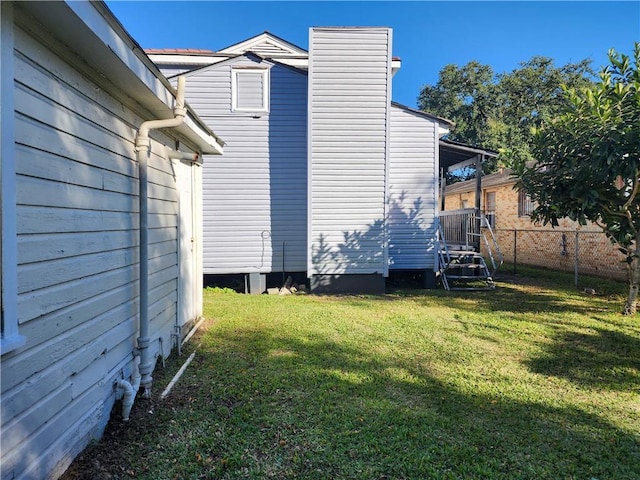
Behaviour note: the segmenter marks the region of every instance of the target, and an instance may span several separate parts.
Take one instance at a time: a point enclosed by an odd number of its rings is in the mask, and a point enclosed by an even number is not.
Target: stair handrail
[[[496,272],[503,263],[504,258],[492,228],[488,219],[485,214],[481,214],[480,219],[481,226],[485,229],[482,234],[483,239],[493,268],[491,275],[494,276]],[[491,239],[494,248],[493,250],[485,232],[488,232]],[[493,252],[495,248],[496,257],[498,257],[498,262],[497,266]]]
[[[443,233],[441,228],[440,219],[436,217],[436,234],[438,242],[438,251],[442,261],[446,259],[443,256],[443,250],[447,260],[443,263],[447,264],[450,260],[450,255],[448,245],[445,237]],[[440,266],[440,270],[442,270],[443,266]]]

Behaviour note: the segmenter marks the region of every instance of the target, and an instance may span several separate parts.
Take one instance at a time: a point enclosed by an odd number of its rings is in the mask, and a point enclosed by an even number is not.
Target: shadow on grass
[[[213,458],[234,458],[234,471],[227,471],[229,479],[243,471],[255,471],[255,477],[268,476],[283,478],[637,478],[640,474],[639,439],[595,415],[573,408],[566,408],[510,398],[496,391],[495,395],[477,394],[437,378],[430,370],[429,358],[405,359],[380,356],[373,358],[368,352],[320,337],[301,340],[292,336],[273,336],[261,331],[241,331],[227,332],[217,330],[201,366],[201,370],[224,370],[225,378],[197,380],[210,396],[219,397],[219,405],[233,405],[217,423],[225,422],[225,448],[211,445]]]
[[[528,362],[529,367],[533,372],[562,377],[580,385],[617,390],[628,390],[630,385],[637,385],[640,394],[640,340],[620,332],[596,328],[592,328],[589,332],[578,332],[574,331],[561,333],[551,345],[547,346],[545,354]]]
[[[431,297],[446,298],[448,305],[455,309],[476,311],[483,310],[494,312],[507,311],[513,313],[565,313],[572,312],[589,315],[600,313],[621,311],[623,303],[617,298],[605,297],[588,295],[570,288],[560,290],[552,287],[541,287],[535,284],[531,286],[500,282],[494,291],[447,291],[441,290],[392,292],[400,298],[414,297],[417,302],[426,301]]]

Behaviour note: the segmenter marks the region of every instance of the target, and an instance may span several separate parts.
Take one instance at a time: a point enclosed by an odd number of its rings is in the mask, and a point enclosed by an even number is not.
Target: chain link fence
[[[499,229],[494,232],[505,262],[513,265],[513,273],[517,273],[518,266],[524,265],[574,273],[575,285],[579,285],[579,275],[585,275],[596,276],[618,280],[627,280],[627,269],[624,255],[613,245],[603,232],[598,232],[546,230],[515,230]]]

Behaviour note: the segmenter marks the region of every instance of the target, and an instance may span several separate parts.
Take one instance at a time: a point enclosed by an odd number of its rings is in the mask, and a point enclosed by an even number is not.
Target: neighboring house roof
[[[500,171],[482,176],[482,189],[506,185],[513,185],[517,180],[513,175],[513,171],[508,168],[502,168]],[[476,188],[476,180],[474,179],[460,182],[445,186],[445,194],[458,194],[462,193],[475,192]]]

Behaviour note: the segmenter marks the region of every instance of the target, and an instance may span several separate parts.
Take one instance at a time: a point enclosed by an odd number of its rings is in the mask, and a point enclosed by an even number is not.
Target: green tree
[[[423,87],[418,98],[419,109],[453,120],[456,124],[447,138],[499,151],[503,163],[509,166],[515,163],[531,160],[532,128],[538,126],[542,118],[559,113],[566,103],[562,88],[562,84],[577,88],[590,85],[593,73],[588,60],[556,67],[550,58],[535,56],[511,72],[496,75],[490,67],[473,61],[463,66],[447,65],[440,71],[437,85],[427,85]],[[485,169],[485,174],[495,170],[495,164],[488,164]]]
[[[434,85],[425,85],[422,89],[418,98],[419,108],[430,113],[454,121],[455,125],[447,137],[452,140],[493,149],[497,144],[493,137],[497,118],[496,85],[496,77],[491,67],[479,63],[474,60],[461,67],[451,64],[446,66],[440,71],[438,82]],[[485,172],[489,173],[495,169],[495,163],[485,166]]]
[[[517,188],[526,191],[537,204],[532,216],[533,220],[556,226],[560,218],[567,217],[584,224],[588,221],[597,223],[626,256],[629,275],[629,292],[624,308],[624,314],[635,314],[640,276],[640,43],[635,43],[633,58],[610,50],[609,55],[610,64],[601,71],[598,83],[582,88],[564,87],[566,101],[563,112],[534,131],[534,154],[537,159],[533,164],[519,163],[516,173],[520,178]]]

